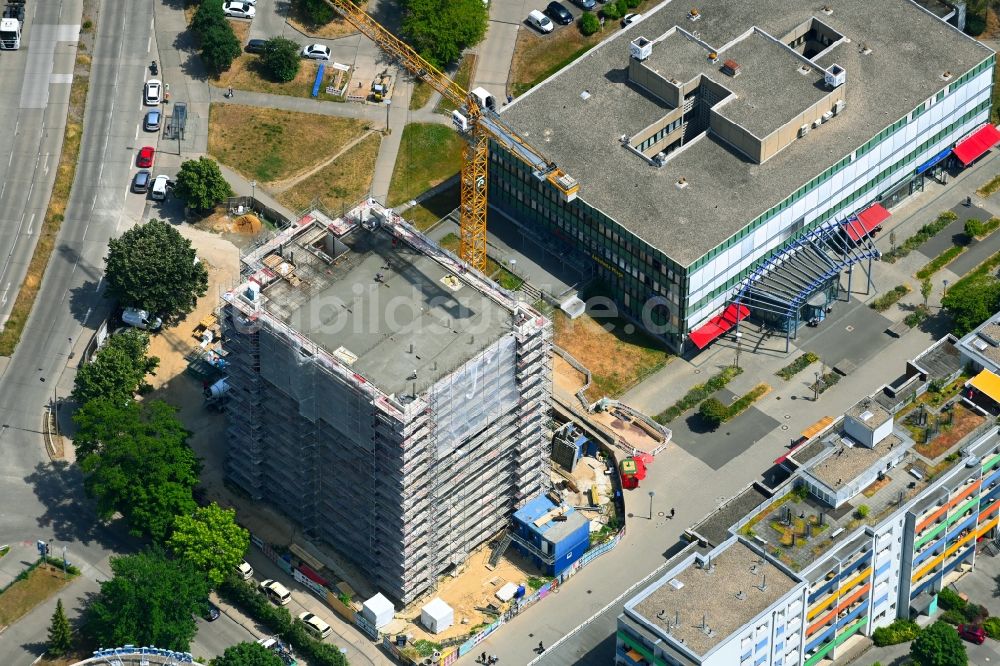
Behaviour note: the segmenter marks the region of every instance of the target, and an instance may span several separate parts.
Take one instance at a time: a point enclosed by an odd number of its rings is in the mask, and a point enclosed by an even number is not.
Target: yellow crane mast
[[[565,201],[572,201],[578,193],[579,184],[507,126],[496,112],[494,99],[483,88],[467,91],[429,63],[408,45],[391,33],[350,0],[325,0],[350,23],[414,76],[428,84],[458,108],[452,115],[454,125],[467,136],[460,179],[461,189],[460,222],[460,258],[482,272],[486,270],[487,250],[486,230],[489,140],[495,141],[530,167],[536,178],[546,180],[559,190]]]

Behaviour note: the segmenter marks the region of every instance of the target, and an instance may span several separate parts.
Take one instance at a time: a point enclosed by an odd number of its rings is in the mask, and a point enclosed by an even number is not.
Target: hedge
[[[723,388],[734,378],[743,372],[742,368],[730,366],[711,378],[704,384],[694,386],[679,400],[675,404],[655,416],[654,420],[661,424],[666,424],[678,417],[686,411],[695,407],[705,399]]]
[[[909,285],[897,285],[896,287],[875,299],[870,304],[871,308],[879,312],[883,312],[887,310],[910,291]]]
[[[936,220],[921,227],[916,234],[906,239],[903,243],[892,250],[882,254],[882,260],[892,263],[899,259],[904,257],[941,231],[950,224],[958,219],[958,215],[951,211],[945,211],[939,215]]]
[[[786,380],[790,379],[796,374],[815,362],[819,360],[819,356],[812,352],[807,352],[798,357],[794,361],[775,373],[778,376]]]
[[[888,626],[875,629],[872,635],[873,642],[876,646],[881,647],[902,643],[913,640],[919,635],[920,629],[916,623],[910,620],[898,619]]]
[[[729,406],[726,421],[731,420],[750,407],[756,401],[763,396],[770,390],[770,386],[764,383],[760,383],[743,396],[734,402]]]
[[[995,640],[1000,640],[1000,618],[996,617],[990,617],[983,622],[983,627],[989,637]]]
[[[1000,189],[1000,175],[997,175],[987,182],[976,191],[978,195],[985,198],[988,197]]]
[[[917,278],[922,280],[930,277],[939,270],[952,261],[965,250],[965,246],[953,246],[947,249],[925,265],[915,274]]]

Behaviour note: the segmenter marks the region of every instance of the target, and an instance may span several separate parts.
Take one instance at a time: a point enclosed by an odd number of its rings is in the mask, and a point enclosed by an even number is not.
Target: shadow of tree
[[[61,542],[78,542],[86,546],[95,543],[104,548],[119,547],[123,542],[123,537],[114,533],[112,529],[99,521],[92,503],[84,494],[82,475],[78,467],[65,461],[57,461],[49,463],[39,463],[31,474],[23,478],[46,509],[36,520],[39,527],[50,529],[55,539]]]
[[[86,326],[91,314],[105,304],[102,296],[98,291],[98,281],[91,279],[70,290],[69,297],[69,306],[71,315],[81,325]]]

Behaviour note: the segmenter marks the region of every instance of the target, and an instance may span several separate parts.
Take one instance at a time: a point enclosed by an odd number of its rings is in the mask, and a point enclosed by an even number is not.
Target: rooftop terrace
[[[799,582],[785,571],[770,563],[741,540],[735,540],[711,559],[711,565],[702,568],[693,563],[671,578],[665,577],[649,588],[645,596],[638,599],[631,608],[651,624],[679,641],[698,655],[703,655],[792,590]]]
[[[503,117],[529,140],[540,142],[547,156],[581,183],[580,199],[603,211],[683,265],[690,264],[946,86],[941,74],[949,70],[955,80],[989,56],[991,51],[908,0],[887,0],[875,4],[862,0],[837,0],[828,15],[815,5],[794,0],[706,0],[698,4],[699,20],[689,20],[690,5],[671,0],[644,14],[643,20],[616,34],[503,109]],[[621,135],[632,136],[664,116],[670,106],[628,82],[628,43],[638,37],[656,40],[677,25],[719,53],[719,62],[733,58],[742,66],[738,78],[722,76],[694,42],[675,35],[668,38],[670,48],[654,47],[651,59],[660,63],[662,77],[684,79],[700,73],[736,92],[718,111],[755,132],[764,132],[812,99],[816,73],[836,63],[846,70],[845,111],[761,164],[754,164],[710,132],[678,153],[659,169],[620,145]],[[813,71],[800,74],[801,60],[763,34],[746,34],[755,27],[780,41],[814,18],[851,41],[841,41],[817,57]],[[681,190],[674,185],[682,176],[688,184]]]
[[[388,394],[421,393],[479,353],[512,329],[514,315],[462,276],[454,274],[432,256],[381,228],[371,230],[359,225],[345,231],[318,219],[306,222],[279,245],[263,248],[259,262],[281,277],[268,284],[262,292],[264,310],[298,331]]]

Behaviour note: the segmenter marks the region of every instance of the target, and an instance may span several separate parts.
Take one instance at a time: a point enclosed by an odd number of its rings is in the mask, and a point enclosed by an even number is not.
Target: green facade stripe
[[[841,644],[849,638],[860,629],[867,624],[867,618],[861,618],[854,623],[843,630],[841,634],[825,646],[814,655],[805,661],[804,666],[812,666],[816,663],[824,658],[832,649]]]
[[[982,467],[982,470],[984,473],[988,471],[999,463],[1000,463],[1000,454],[997,454],[989,459]]]
[[[663,660],[655,659],[652,652],[644,645],[625,632],[618,630],[617,635],[622,641],[641,654],[648,661],[659,666],[667,666]]]
[[[978,495],[964,504],[947,519],[915,542],[914,550],[918,549],[945,529],[960,518],[970,506],[979,502],[980,497]]]

